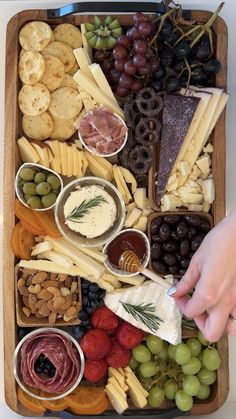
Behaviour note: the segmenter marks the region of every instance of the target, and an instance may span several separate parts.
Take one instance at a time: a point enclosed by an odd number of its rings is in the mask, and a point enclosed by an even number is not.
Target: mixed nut
[[[23,304],[22,310],[25,316],[29,318],[32,315],[39,319],[43,319],[48,318],[49,325],[53,325],[60,319],[67,322],[77,319],[78,313],[81,309],[80,294],[80,282],[79,278],[70,276],[66,274],[62,274],[50,273],[23,268],[17,270],[17,288],[22,298]]]

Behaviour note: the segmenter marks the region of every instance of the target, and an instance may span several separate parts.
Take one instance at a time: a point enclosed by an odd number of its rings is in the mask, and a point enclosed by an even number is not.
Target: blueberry
[[[93,329],[92,328],[92,325],[90,324],[85,327],[86,331],[89,330]]]
[[[82,294],[83,296],[88,295],[89,291],[89,288],[85,288],[83,289],[82,290]]]
[[[84,289],[89,288],[90,284],[91,283],[87,280],[83,279],[81,284],[81,288]]]
[[[97,303],[98,305],[98,300],[93,300],[95,301],[91,301],[90,306],[92,308],[97,308],[98,307]]]
[[[82,321],[82,326],[86,328],[89,324],[90,326],[90,320],[88,317],[86,320]]]
[[[86,311],[88,314],[89,315],[91,315],[93,313],[94,309],[95,308],[89,307],[88,308],[87,306]]]
[[[85,308],[88,304],[88,296],[84,296],[83,299],[83,305]]]
[[[103,289],[99,289],[98,294],[99,298],[103,298],[102,299],[105,297],[106,293],[107,292]]]
[[[99,291],[99,286],[96,284],[91,284],[89,288],[90,288],[90,292],[94,292],[95,294],[95,292]]]
[[[78,340],[82,338],[85,332],[85,328],[82,326],[78,326],[74,332],[74,336],[76,340]]]
[[[104,306],[104,303],[103,299],[99,299],[99,303],[98,307],[100,307]]]
[[[88,318],[88,313],[87,315],[86,311],[83,310],[79,312],[78,317],[81,321],[86,321]]]
[[[95,292],[89,291],[88,296],[90,299],[94,299],[98,296],[97,295]]]

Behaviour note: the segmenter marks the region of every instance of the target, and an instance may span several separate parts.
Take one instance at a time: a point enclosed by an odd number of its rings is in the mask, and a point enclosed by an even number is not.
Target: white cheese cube
[[[203,207],[203,203],[202,205],[198,204],[191,204],[188,206],[188,210],[191,211],[202,211]]]
[[[182,203],[181,199],[176,196],[172,194],[165,194],[161,200],[162,208],[161,208],[163,212],[168,211],[175,211],[177,207],[181,206],[182,204]]]
[[[137,188],[134,194],[134,199],[136,204],[139,209],[144,209],[146,205],[146,188]]]
[[[182,175],[185,176],[189,175],[191,172],[191,168],[188,161],[181,161],[179,164],[179,169]]]
[[[209,179],[203,180],[202,185],[202,191],[204,199],[204,201],[210,204],[212,204],[215,198],[215,191],[214,182],[212,178],[207,178]]]
[[[206,147],[203,148],[203,152],[208,153],[213,153],[214,149],[213,145],[210,143],[208,143]]]
[[[188,205],[191,204],[202,204],[203,200],[203,195],[199,193],[183,193],[181,196],[183,203]]]
[[[129,228],[133,226],[133,225],[137,223],[142,214],[142,211],[140,209],[136,208],[134,208],[126,217],[125,224],[123,225],[127,228]]]
[[[209,212],[210,208],[211,208],[211,204],[204,201],[203,203],[202,210],[204,212]]]
[[[201,173],[201,171],[197,165],[195,164],[189,177],[190,179],[194,181],[197,180],[197,179]]]
[[[196,164],[199,168],[203,174],[208,175],[210,170],[210,166],[211,162],[210,157],[208,154],[205,154],[205,155],[199,158],[196,162]]]

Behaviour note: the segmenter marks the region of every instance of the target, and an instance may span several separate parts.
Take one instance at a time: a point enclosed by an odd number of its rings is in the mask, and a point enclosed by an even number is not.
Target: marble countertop
[[[235,111],[236,107],[236,79],[234,74],[236,66],[236,27],[235,23],[236,7],[236,0],[225,0],[225,5],[222,11],[221,15],[225,20],[228,26],[229,33],[228,72],[228,91],[230,94],[230,99],[227,108],[227,120],[226,124],[227,130],[227,152],[226,177],[227,175],[226,203],[227,213],[236,205],[236,190],[235,186],[236,172],[235,155],[236,157],[236,143],[235,139],[236,125]],[[5,55],[5,36],[7,23],[12,16],[22,10],[33,8],[51,8],[69,4],[70,0],[59,1],[57,0],[43,0],[39,1],[35,0],[7,0],[9,1],[0,0],[0,60],[2,69],[4,69]],[[236,401],[236,338],[229,338],[230,360],[230,390],[228,398],[223,407],[213,414],[205,416],[206,419],[220,419],[224,418],[231,419],[235,419]],[[0,71],[0,130],[1,134],[0,149],[0,180],[0,238],[1,242],[0,247],[0,267],[2,259],[2,235],[3,217],[2,208],[3,186],[3,174],[4,156],[3,152],[4,136],[4,71]],[[15,419],[20,417],[6,406],[4,398],[4,383],[3,368],[0,368],[0,417],[3,418]],[[182,0],[181,3],[186,8],[211,10],[215,10],[220,1],[212,0],[194,0],[188,1]],[[0,316],[0,331],[1,335],[0,344],[0,362],[3,366],[2,305],[2,285],[0,288],[0,305],[1,309]],[[200,419],[200,417],[195,416],[196,419]]]

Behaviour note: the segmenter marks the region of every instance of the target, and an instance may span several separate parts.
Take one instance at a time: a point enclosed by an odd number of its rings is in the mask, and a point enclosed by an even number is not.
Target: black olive
[[[157,234],[152,236],[152,240],[155,242],[162,242],[163,241],[159,235]]]
[[[102,307],[104,304],[104,303],[103,299],[99,299],[98,302],[99,303],[98,307]]]
[[[163,260],[168,266],[172,266],[176,264],[176,259],[175,255],[168,253],[163,256]]]
[[[168,268],[168,272],[171,274],[176,274],[178,272],[178,268],[175,264],[174,266],[169,266]]]
[[[183,240],[180,244],[179,249],[181,255],[184,256],[188,254],[189,250],[189,243],[187,239]]]
[[[173,241],[169,241],[164,243],[163,244],[163,249],[168,252],[175,252],[177,248],[177,246],[175,242]]]
[[[204,236],[203,235],[199,235],[197,236],[192,240],[191,244],[191,248],[194,252],[198,249],[204,238]]]
[[[161,226],[162,221],[161,217],[154,219],[151,224],[151,233],[153,234],[157,234],[159,230],[160,224]]]
[[[180,263],[181,267],[184,268],[188,268],[190,261],[188,258],[183,258]]]
[[[182,256],[178,253],[175,254],[175,255],[178,261],[181,261],[182,260]]]
[[[159,259],[161,255],[162,251],[161,249],[161,245],[158,243],[154,243],[151,248],[151,255],[152,259]]]
[[[184,221],[180,221],[177,225],[176,232],[178,237],[180,238],[184,238],[186,235],[188,231],[188,229],[187,225]]]
[[[191,226],[190,226],[188,230],[188,231],[187,235],[188,239],[192,239],[197,233],[197,231],[195,227]]]
[[[164,241],[164,240],[168,240],[170,235],[170,230],[169,226],[165,223],[163,223],[160,228],[159,230],[159,234],[160,238]]]
[[[179,273],[182,277],[186,272],[186,269],[180,269]]]
[[[208,221],[203,221],[199,224],[198,228],[203,231],[206,232],[208,232],[210,230],[210,226]]]
[[[97,303],[98,305],[98,300],[93,300],[92,302],[91,300],[90,307],[93,308],[97,308],[98,307]]]
[[[185,221],[192,226],[197,227],[201,222],[201,218],[199,216],[195,215],[185,215],[184,218]]]
[[[177,231],[171,231],[170,235],[171,237],[172,238],[177,241],[179,240],[179,238],[176,232]]]
[[[180,220],[180,216],[176,215],[167,215],[165,216],[164,217],[164,222],[165,222],[172,225],[177,224]]]
[[[164,274],[167,272],[167,269],[163,263],[158,261],[154,261],[152,265],[153,265],[153,268],[157,273]]]

